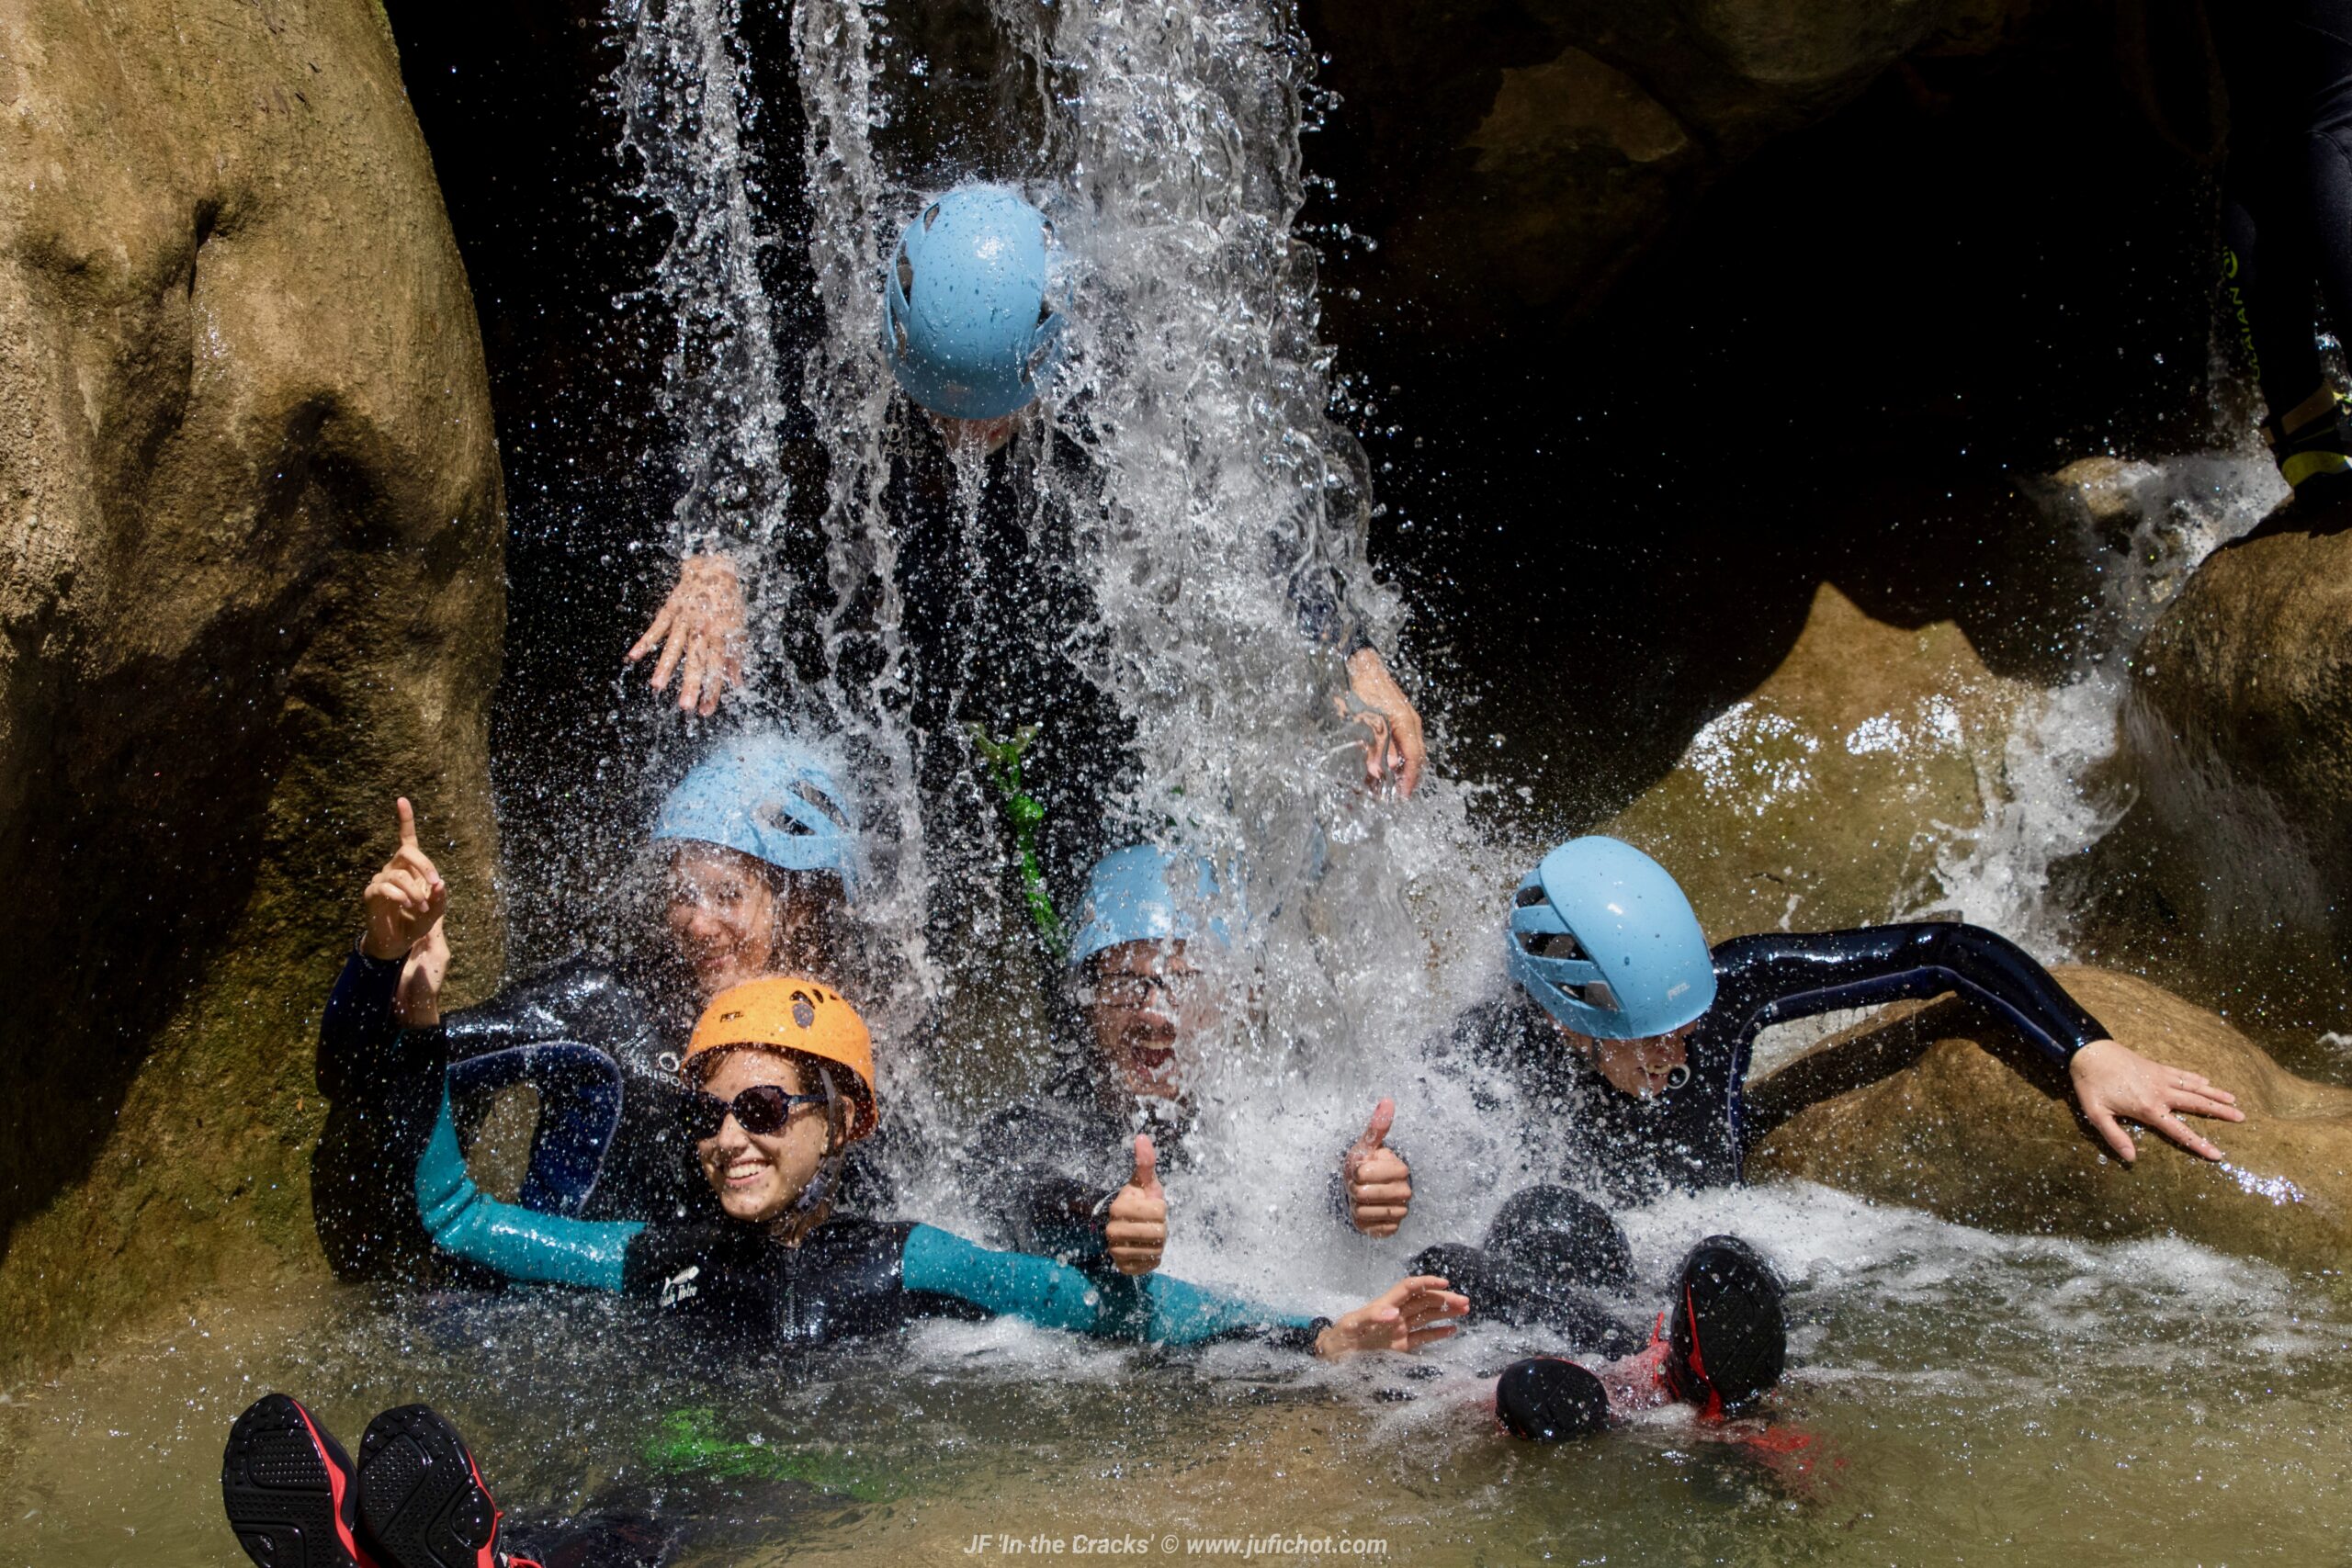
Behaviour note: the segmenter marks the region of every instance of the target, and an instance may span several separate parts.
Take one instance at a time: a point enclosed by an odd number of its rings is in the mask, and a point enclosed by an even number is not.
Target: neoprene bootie
[[[528,1559],[510,1556],[500,1549],[501,1515],[457,1428],[428,1405],[413,1404],[384,1411],[368,1427],[360,1448],[358,1490],[361,1539],[378,1568],[539,1568]]]
[[[1513,1435],[1532,1441],[1547,1442],[1605,1429],[1611,1406],[1604,1385],[1593,1372],[1575,1362],[1554,1357],[1536,1357],[1511,1364],[1499,1375],[1496,1389],[1496,1413],[1502,1425]]]
[[[1737,1413],[1780,1382],[1785,1367],[1786,1336],[1782,1285],[1761,1256],[1736,1236],[1718,1235],[1702,1239],[1685,1258],[1665,1336],[1660,1374],[1668,1391],[1711,1417]]]
[[[1489,1225],[1484,1249],[1495,1268],[1545,1288],[1551,1295],[1576,1289],[1623,1292],[1633,1281],[1633,1262],[1628,1242],[1612,1218],[1596,1203],[1569,1188],[1547,1184],[1526,1188],[1507,1201]]]
[[[288,1395],[273,1393],[252,1404],[233,1423],[223,1452],[222,1488],[225,1513],[247,1556],[261,1568],[379,1568],[359,1543],[356,1473],[346,1451],[304,1406]]]
[[[2305,504],[2330,501],[2352,493],[2352,429],[2348,429],[2345,410],[2339,400],[2335,406],[2298,425],[2290,434],[2277,417],[2263,423],[2260,434],[2293,492],[2296,502]]]

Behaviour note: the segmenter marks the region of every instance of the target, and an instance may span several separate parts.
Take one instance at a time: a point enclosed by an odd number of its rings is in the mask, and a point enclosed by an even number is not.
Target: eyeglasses
[[[1116,1008],[1139,1009],[1150,1004],[1155,993],[1165,996],[1170,1006],[1181,1007],[1204,993],[1206,976],[1195,971],[1171,974],[1124,974],[1102,976],[1079,989],[1076,997],[1081,1006],[1105,1005]]]
[[[775,1085],[760,1084],[745,1089],[730,1101],[695,1089],[681,1109],[681,1118],[689,1138],[697,1143],[715,1137],[730,1112],[747,1134],[764,1136],[780,1132],[801,1106],[823,1107],[828,1098],[822,1093],[795,1094]]]

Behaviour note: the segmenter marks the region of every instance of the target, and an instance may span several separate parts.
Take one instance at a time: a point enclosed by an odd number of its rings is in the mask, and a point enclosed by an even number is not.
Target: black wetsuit
[[[531,1210],[490,1198],[470,1179],[446,1094],[413,1171],[412,1190],[422,1224],[436,1247],[508,1279],[622,1293],[677,1313],[729,1337],[775,1347],[812,1347],[847,1337],[890,1332],[919,1318],[1014,1315],[1049,1328],[1164,1344],[1189,1344],[1244,1335],[1309,1348],[1323,1320],[1283,1314],[1159,1274],[1131,1280],[1106,1280],[1048,1258],[987,1248],[924,1224],[830,1217],[789,1247],[772,1240],[767,1227],[725,1219],[692,1222],[590,1220]]]
[[[475,1007],[452,1010],[433,1029],[402,1031],[391,1011],[401,962],[373,960],[355,950],[339,975],[322,1020],[316,1077],[331,1110],[312,1166],[318,1232],[332,1265],[345,1278],[416,1275],[434,1255],[407,1182],[433,1126],[446,1081],[458,1128],[471,1131],[500,1090],[519,1082],[537,1090],[539,1108],[527,1172],[518,1197],[524,1208],[591,1219],[682,1221],[717,1218],[719,1210],[679,1133],[680,1089],[675,1066],[684,1034],[659,1027],[642,987],[591,959],[576,956],[513,984]],[[887,1190],[870,1144],[861,1145],[845,1170],[837,1213],[888,1207]]]
[[[1190,1112],[1176,1102],[1133,1099],[1110,1083],[1089,1048],[1064,1052],[1060,1066],[1034,1097],[987,1119],[968,1150],[995,1227],[1006,1244],[1020,1250],[1055,1257],[1091,1269],[1108,1264],[1105,1230],[1109,1202],[1133,1176],[1132,1140],[1138,1134],[1152,1134],[1161,1173],[1180,1172],[1187,1167]]]
[[[2261,386],[2274,421],[2303,402],[2322,385],[2322,367],[2315,341],[2314,290],[2324,299],[2329,325],[2339,335],[2352,331],[2352,0],[2230,0],[2206,6],[2229,94],[2230,143],[2224,184],[2224,238],[2234,259],[2249,346],[2258,358]]]
[[[1549,1014],[1523,993],[1468,1010],[1434,1051],[1439,1057],[1465,1055],[1517,1080],[1531,1133],[1549,1144],[1562,1181],[1614,1207],[1635,1206],[1668,1193],[1735,1184],[1741,1180],[1745,1137],[1743,1089],[1754,1038],[1765,1027],[1828,1012],[1957,991],[1997,1011],[2060,1065],[2107,1032],[2028,954],[1997,933],[1957,922],[1920,922],[1815,933],[1770,933],[1730,939],[1713,949],[1717,997],[1688,1042],[1688,1081],[1646,1099],[1618,1090],[1561,1037]],[[1623,1257],[1625,1244],[1601,1214],[1590,1214],[1589,1238]],[[1495,1297],[1541,1281],[1514,1280],[1506,1269],[1486,1283],[1489,1306],[1510,1307]],[[1523,1238],[1489,1232],[1487,1252],[1511,1251]],[[1505,1230],[1523,1222],[1524,1205],[1515,1197],[1499,1223]],[[1582,1243],[1544,1259],[1547,1269],[1590,1247]]]

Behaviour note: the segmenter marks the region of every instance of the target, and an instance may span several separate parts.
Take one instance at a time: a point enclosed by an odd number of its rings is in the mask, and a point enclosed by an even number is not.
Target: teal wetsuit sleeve
[[[638,1222],[594,1222],[546,1213],[488,1198],[471,1179],[458,1145],[449,1099],[445,1087],[434,1130],[415,1170],[414,1184],[420,1216],[434,1243],[445,1250],[519,1280],[563,1284],[617,1292],[623,1291],[628,1248],[645,1225]]]
[[[1133,1338],[1170,1345],[1193,1344],[1231,1334],[1276,1329],[1302,1330],[1313,1325],[1309,1317],[1283,1314],[1155,1273],[1129,1292],[1109,1287],[1069,1266],[1029,1254],[995,1251],[925,1224],[911,1228],[901,1255],[901,1281],[906,1290],[951,1296],[993,1314],[1014,1316],[1045,1326],[1098,1337]]]

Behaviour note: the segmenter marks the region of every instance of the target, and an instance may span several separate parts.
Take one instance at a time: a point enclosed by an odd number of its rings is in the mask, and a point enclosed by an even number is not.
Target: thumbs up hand
[[[1342,1164],[1350,1221],[1363,1234],[1383,1237],[1395,1235],[1406,1217],[1412,1199],[1408,1162],[1384,1144],[1395,1118],[1395,1100],[1385,1096],[1378,1101],[1363,1134],[1347,1149]]]
[[[1156,1171],[1156,1152],[1150,1136],[1138,1134],[1134,1142],[1134,1173],[1131,1180],[1114,1196],[1107,1215],[1105,1239],[1113,1264],[1121,1272],[1134,1277],[1150,1273],[1159,1267],[1166,1238],[1167,1203]]]

